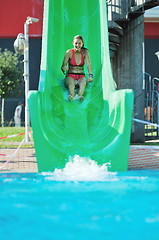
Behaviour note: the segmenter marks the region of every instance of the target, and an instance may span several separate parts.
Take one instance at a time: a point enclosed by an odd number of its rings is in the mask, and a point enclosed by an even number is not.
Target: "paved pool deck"
[[[35,149],[33,148],[20,148],[17,152],[16,149],[5,149],[1,148],[0,151],[0,173],[34,173],[38,172],[37,163],[35,155]],[[131,144],[129,154],[128,169],[131,170],[156,169],[159,169],[159,146],[154,146],[136,145],[132,145]]]

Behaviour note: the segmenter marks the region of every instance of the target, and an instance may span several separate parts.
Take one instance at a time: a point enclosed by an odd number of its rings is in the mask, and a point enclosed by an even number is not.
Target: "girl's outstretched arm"
[[[69,61],[70,55],[69,49],[68,51],[66,51],[63,62],[61,68],[62,71],[65,75],[66,73],[65,72],[69,70],[67,69],[69,69],[67,65]]]
[[[88,81],[91,82],[93,81],[93,76],[91,62],[89,52],[90,51],[86,50],[86,60],[87,66],[89,73],[89,77]]]

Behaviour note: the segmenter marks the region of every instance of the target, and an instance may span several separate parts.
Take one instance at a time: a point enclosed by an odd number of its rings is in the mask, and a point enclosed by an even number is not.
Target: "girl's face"
[[[75,51],[80,51],[83,45],[83,43],[81,39],[74,39],[73,43]]]

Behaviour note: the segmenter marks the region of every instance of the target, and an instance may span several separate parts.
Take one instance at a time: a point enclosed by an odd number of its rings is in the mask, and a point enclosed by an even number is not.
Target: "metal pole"
[[[29,134],[30,130],[30,123],[29,110],[28,101],[29,83],[29,42],[28,29],[28,25],[33,23],[34,22],[38,22],[39,20],[39,19],[28,16],[26,21],[24,25],[24,35],[25,39],[24,44],[24,72],[25,90],[25,141],[27,144],[30,140]]]
[[[159,124],[159,101],[158,103],[159,99],[159,93],[157,93],[157,124]],[[158,137],[159,135],[159,127],[158,129]]]
[[[24,73],[25,89],[25,141],[26,143],[30,141],[29,135],[30,129],[30,124],[29,111],[28,100],[29,84],[29,46],[28,29],[28,25],[27,20],[24,25],[24,34],[25,38],[24,51]]]
[[[143,90],[145,90],[145,45],[144,41],[142,45],[143,47]]]

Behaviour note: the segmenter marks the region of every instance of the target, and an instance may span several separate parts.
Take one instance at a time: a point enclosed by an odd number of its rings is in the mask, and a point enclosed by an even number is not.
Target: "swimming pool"
[[[40,174],[34,173],[25,174],[15,173],[16,174],[6,173],[0,174],[0,235],[2,240],[10,240],[19,239],[28,240],[65,239],[69,240],[74,239],[78,240],[111,239],[139,239],[150,240],[159,239],[159,171],[131,171],[119,173],[108,173],[106,169],[106,165],[99,167],[93,162],[76,162],[68,164],[64,170],[58,170],[53,173],[44,173]]]

